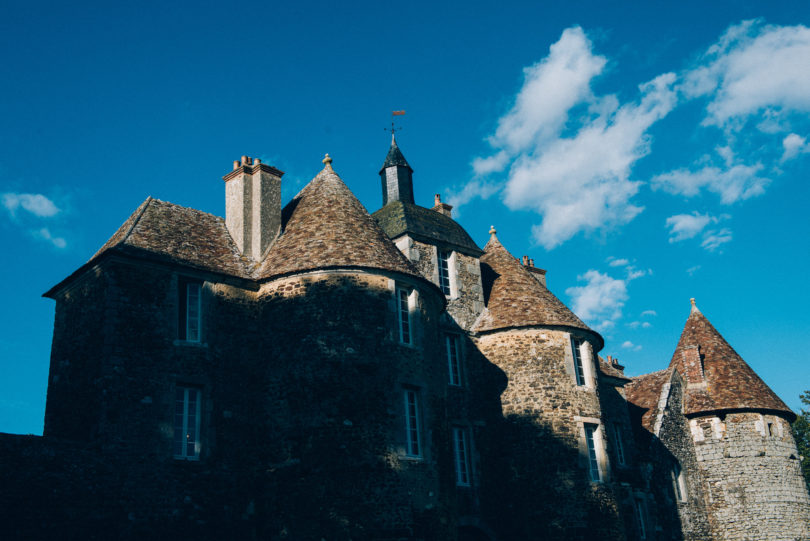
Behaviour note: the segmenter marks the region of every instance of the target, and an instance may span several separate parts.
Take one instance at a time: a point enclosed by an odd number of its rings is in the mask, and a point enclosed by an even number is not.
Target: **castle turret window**
[[[453,427],[453,433],[454,451],[456,478],[457,486],[471,486],[470,454],[470,439],[467,429],[460,427]]]
[[[681,502],[686,501],[686,487],[684,475],[680,466],[677,462],[673,465],[672,474],[673,486],[677,501]]]
[[[584,426],[586,441],[588,456],[588,464],[590,479],[593,481],[597,482],[601,481],[601,477],[598,454],[598,444],[596,438],[598,427],[598,425],[586,423]]]
[[[174,457],[178,459],[193,460],[199,460],[201,447],[200,432],[201,406],[201,390],[197,388],[177,385],[175,389],[174,439]]]
[[[451,252],[439,250],[438,255],[439,285],[442,292],[447,296],[451,296],[450,270],[451,258]]]
[[[571,346],[574,365],[574,370],[577,386],[586,386],[586,374],[583,359],[582,351],[584,343],[582,340],[575,338],[571,338]]]
[[[614,423],[610,425],[612,429],[612,433],[618,464],[622,466],[626,464],[624,448],[623,449],[622,427],[618,424]]]
[[[457,335],[451,334],[445,334],[445,340],[446,354],[448,363],[449,379],[449,384],[455,386],[461,386],[462,382],[461,375],[460,354],[459,347],[459,339]]]
[[[397,310],[399,341],[404,344],[412,344],[412,335],[410,311],[410,303],[411,291],[402,287],[396,287]]]
[[[417,389],[406,389],[404,393],[406,429],[406,455],[410,457],[422,457],[421,438],[421,429],[419,395]]]
[[[199,342],[201,338],[201,317],[202,313],[201,292],[201,282],[182,279],[179,282],[179,308],[178,339],[193,342]]]

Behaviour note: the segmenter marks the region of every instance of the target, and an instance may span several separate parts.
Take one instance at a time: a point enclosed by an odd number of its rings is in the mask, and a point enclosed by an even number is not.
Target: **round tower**
[[[601,336],[589,328],[547,289],[541,280],[519,263],[500,243],[493,228],[480,262],[486,307],[474,327],[478,346],[486,358],[505,373],[508,383],[501,396],[503,423],[496,431],[503,447],[492,446],[499,458],[490,457],[501,470],[489,472],[499,479],[499,491],[491,494],[493,506],[504,514],[517,513],[514,527],[526,530],[508,532],[508,538],[581,539],[598,537],[608,539],[623,538],[616,502],[608,483],[610,471],[607,455],[607,438],[600,406],[597,384],[597,352],[604,346]]]
[[[437,326],[446,299],[436,286],[425,280],[389,239],[332,168],[328,155],[323,170],[282,210],[281,233],[258,267],[264,385],[256,414],[268,417],[267,464],[283,464],[276,475],[266,513],[278,515],[279,531],[285,528],[293,538],[369,538],[447,538],[438,516],[447,510],[452,478],[440,475],[438,464],[449,461],[444,400],[446,383]]]
[[[692,308],[671,361],[669,371],[677,371],[683,382],[683,413],[687,419],[697,461],[697,472],[691,472],[690,479],[698,479],[708,506],[708,517],[713,539],[775,540],[810,539],[810,501],[800,467],[800,460],[790,425],[796,416],[737,353],[700,311],[692,298]]]

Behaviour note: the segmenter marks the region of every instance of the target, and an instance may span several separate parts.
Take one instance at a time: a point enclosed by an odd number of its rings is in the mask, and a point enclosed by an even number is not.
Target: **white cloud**
[[[696,211],[691,214],[680,214],[671,216],[666,219],[666,226],[670,228],[670,235],[669,242],[672,243],[692,238],[699,234],[712,220],[712,217],[707,214],[700,214]]]
[[[566,293],[571,299],[573,310],[578,316],[585,320],[596,321],[602,321],[598,325],[604,326],[606,322],[610,322],[609,326],[613,326],[613,321],[621,317],[621,310],[628,298],[627,289],[625,280],[616,279],[595,270],[588,270],[584,275],[578,276],[578,280],[587,282],[584,286],[577,286],[566,289]]]
[[[657,312],[654,310],[646,310],[641,313],[642,318],[643,317],[648,316],[650,317],[654,317],[657,316]]]
[[[782,143],[784,151],[780,161],[786,161],[796,157],[799,153],[806,153],[810,152],[810,145],[806,144],[806,139],[792,132],[783,139]]]
[[[696,265],[687,269],[686,271],[689,276],[693,276],[701,267],[701,265]]]
[[[636,329],[640,327],[643,328],[650,328],[652,325],[648,322],[643,322],[636,320],[627,324],[628,328]]]
[[[701,246],[710,251],[715,251],[722,245],[731,241],[732,239],[732,233],[730,229],[727,228],[723,228],[719,230],[710,230],[705,233]]]
[[[57,214],[60,210],[50,199],[41,194],[15,193],[4,193],[2,198],[3,204],[13,217],[20,207],[35,216],[40,218],[51,217]]]
[[[622,343],[621,347],[624,349],[630,349],[634,351],[638,351],[642,349],[642,346],[633,344],[631,341],[626,341]]]
[[[702,59],[702,65],[687,74],[682,89],[688,97],[710,95],[705,124],[727,126],[737,120],[759,113],[777,114],[781,111],[810,111],[810,29],[804,26],[778,26],[764,25],[759,21],[746,21],[729,28],[716,44],[710,47]]]
[[[461,206],[467,203],[471,200],[475,198],[487,199],[499,190],[500,186],[494,183],[489,183],[479,180],[473,180],[457,191],[449,191],[445,201],[457,209]]]
[[[65,239],[61,237],[54,237],[48,228],[43,227],[37,231],[33,231],[34,235],[51,243],[56,247],[60,249],[66,248],[67,244]]]
[[[625,266],[629,264],[629,260],[625,259],[618,259],[608,258],[609,264],[612,267]]]
[[[739,164],[726,168],[722,168],[711,166],[705,166],[695,171],[687,169],[679,169],[666,173],[657,175],[651,179],[653,188],[660,188],[677,195],[683,195],[688,197],[697,195],[703,187],[719,195],[723,204],[730,204],[756,196],[761,195],[771,180],[759,175],[763,168],[762,163],[750,166]]]

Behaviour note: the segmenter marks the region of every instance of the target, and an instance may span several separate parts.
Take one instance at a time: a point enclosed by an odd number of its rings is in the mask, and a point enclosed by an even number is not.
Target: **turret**
[[[412,175],[413,171],[400,150],[397,145],[394,135],[392,134],[391,146],[379,174],[380,173],[383,198],[383,206],[393,201],[400,201],[407,203],[414,204],[413,186]]]

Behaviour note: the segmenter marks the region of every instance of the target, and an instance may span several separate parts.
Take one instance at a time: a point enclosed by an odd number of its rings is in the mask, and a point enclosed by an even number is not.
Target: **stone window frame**
[[[416,304],[415,289],[406,285],[397,283],[395,287],[395,304],[397,323],[397,338],[400,344],[410,346],[414,346],[414,330],[412,314]]]
[[[424,458],[423,415],[422,407],[421,392],[418,387],[406,386],[403,390],[404,420],[405,438],[404,456],[409,459],[420,460]]]
[[[462,360],[463,356],[461,337],[458,333],[443,332],[443,341],[445,348],[445,357],[447,361],[448,373],[448,385],[455,387],[464,387],[464,373]],[[453,353],[455,353],[455,365],[453,362]]]
[[[178,383],[174,385],[172,405],[173,425],[172,453],[175,460],[199,461],[202,453],[202,418],[204,414],[203,402],[204,398],[202,386],[186,383]],[[192,395],[194,399],[194,405],[193,418],[190,410]],[[182,412],[178,413],[178,402],[182,402]],[[193,444],[193,452],[189,452],[189,444]],[[179,392],[183,392],[182,401],[179,396]],[[188,425],[193,420],[193,427]],[[193,436],[189,431],[193,429]]]
[[[440,289],[447,299],[455,299],[459,297],[457,272],[458,264],[458,253],[450,248],[443,248],[439,246],[434,246],[435,270],[435,280]],[[441,254],[447,254],[446,262],[447,264],[447,288],[450,293],[446,292],[442,286],[442,272],[441,267],[442,259]]]
[[[456,482],[456,486],[461,487],[469,487],[473,485],[472,439],[471,431],[468,427],[460,425],[454,425],[452,428],[452,436],[454,467]]]
[[[580,455],[584,458],[586,471],[589,479],[592,483],[603,483],[607,481],[609,477],[609,464],[605,446],[604,425],[599,418],[591,417],[585,417],[575,416],[574,420],[578,424],[579,434]],[[594,463],[596,465],[598,474],[598,479],[594,479],[593,470]],[[591,452],[591,445],[593,448],[593,456]]]
[[[674,493],[676,497],[676,502],[683,503],[687,501],[687,486],[684,472],[679,462],[676,460],[673,464],[671,474],[673,485]]]
[[[637,532],[640,540],[648,540],[649,525],[650,526],[647,513],[646,498],[641,494],[636,494],[633,498],[633,513]]]
[[[184,276],[179,276],[177,281],[178,315],[177,334],[178,342],[192,344],[202,344],[203,338],[203,301],[204,281],[200,279]],[[192,308],[196,311],[196,336],[189,337],[192,335],[190,327],[192,319],[190,315]],[[192,290],[197,302],[192,305]]]
[[[568,337],[568,352],[570,359],[571,372],[573,376],[575,385],[578,389],[595,390],[595,378],[593,366],[593,358],[591,346],[589,341],[583,337],[569,332]],[[578,368],[582,369],[581,375]]]

